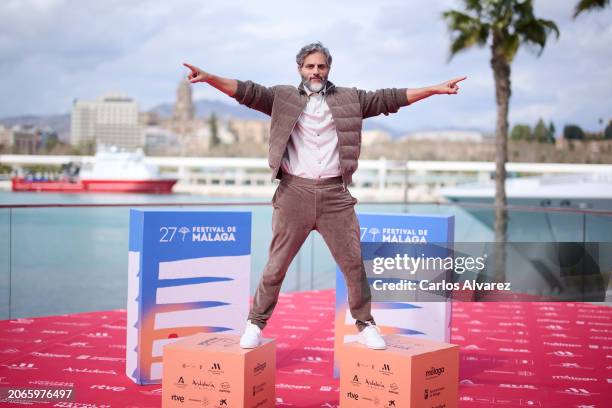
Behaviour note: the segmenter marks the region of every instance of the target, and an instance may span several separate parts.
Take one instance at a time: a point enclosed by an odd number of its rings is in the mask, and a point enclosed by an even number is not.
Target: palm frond
[[[560,34],[557,26],[554,22],[550,20],[531,18],[531,19],[520,21],[515,27],[515,33],[519,35],[522,41],[528,45],[535,46],[539,56],[543,51],[549,35],[553,32],[558,39]]]
[[[481,0],[463,0],[464,5],[466,10],[474,11],[479,14],[482,12],[483,8]]]
[[[489,31],[489,26],[481,21],[477,18],[455,10],[449,10],[442,14],[447,23],[451,36],[450,59],[456,54],[473,46],[484,46],[487,42]]]
[[[495,47],[500,47],[496,50],[502,54],[507,62],[511,62],[522,44],[535,49],[538,54],[542,53],[549,35],[553,33],[559,38],[559,30],[554,21],[536,18],[534,14],[533,0],[463,0],[464,10],[449,10],[441,14],[447,23],[451,36],[450,59],[459,52],[475,46],[484,46],[493,34],[496,40]],[[611,0],[599,0],[607,3]]]
[[[507,34],[504,38],[502,44],[503,53],[506,61],[511,62],[514,58],[519,48],[520,44],[520,36],[516,34]]]
[[[591,11],[598,9],[602,9],[609,5],[610,1],[608,0],[580,0],[578,4],[577,4],[575,8],[573,17],[576,18],[580,14],[584,12]]]

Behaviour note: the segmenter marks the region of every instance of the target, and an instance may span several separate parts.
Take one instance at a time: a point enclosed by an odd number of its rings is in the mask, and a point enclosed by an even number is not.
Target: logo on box
[[[394,373],[391,371],[390,364],[384,363],[379,371],[381,374],[386,375],[391,375]]]
[[[389,387],[389,392],[393,394],[399,394],[399,386],[395,383],[391,383]]]
[[[214,375],[219,375],[224,373],[224,372],[221,368],[221,367],[220,363],[216,362],[215,363],[214,362],[208,372]]]
[[[265,369],[267,364],[265,363],[267,362],[261,362],[263,363],[259,363],[254,367],[253,372],[253,374],[256,376],[262,373]]]
[[[183,388],[187,386],[185,383],[184,379],[181,375],[178,380],[174,385],[178,388]]]
[[[355,400],[359,400],[359,397],[357,393],[354,393],[349,391],[347,394],[348,397]]]
[[[171,397],[172,402],[173,401],[176,401],[182,403],[184,403],[185,399],[184,396],[180,395],[173,394]]]
[[[231,386],[230,383],[226,381],[227,382],[222,382],[220,385],[221,389],[220,387],[219,392],[229,393],[232,391],[230,390]]]
[[[254,396],[258,393],[265,390],[266,382],[264,382],[258,385],[254,385],[252,389],[252,396]]]
[[[425,375],[427,380],[428,379],[436,378],[438,377],[444,373],[444,367],[438,367],[440,368],[432,367],[430,368],[432,369],[426,370]]]
[[[358,361],[356,364],[358,368],[365,367],[369,368],[374,369],[374,364],[369,364],[362,363]]]
[[[365,384],[372,388],[377,389],[384,389],[385,387],[382,383],[375,380],[370,380],[366,379],[365,382]]]
[[[193,379],[192,381],[192,385],[198,389],[203,390],[215,390],[215,387],[213,383],[200,380]]]

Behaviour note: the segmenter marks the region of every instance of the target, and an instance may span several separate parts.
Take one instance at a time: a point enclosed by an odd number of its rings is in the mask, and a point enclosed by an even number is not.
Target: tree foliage
[[[219,136],[218,121],[216,114],[213,112],[210,117],[209,119],[210,141],[210,146],[211,148],[219,145],[221,141]]]
[[[572,140],[584,140],[585,136],[584,132],[581,127],[577,126],[578,125],[569,124],[564,127],[563,135],[565,139]]]
[[[578,17],[580,13],[592,11],[598,9],[603,9],[610,4],[609,0],[580,0],[576,6],[574,12],[574,18]]]

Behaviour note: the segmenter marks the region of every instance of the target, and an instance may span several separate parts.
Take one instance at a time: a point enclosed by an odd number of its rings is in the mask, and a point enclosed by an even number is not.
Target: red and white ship
[[[86,193],[93,192],[116,193],[141,193],[164,194],[171,193],[178,179],[160,177],[158,167],[144,162],[144,155],[141,150],[134,152],[119,151],[116,147],[111,149],[98,151],[94,157],[92,165],[75,171],[73,165],[67,167],[68,172],[57,177],[40,178],[31,175],[25,176],[16,176],[12,178],[12,191],[65,192]]]

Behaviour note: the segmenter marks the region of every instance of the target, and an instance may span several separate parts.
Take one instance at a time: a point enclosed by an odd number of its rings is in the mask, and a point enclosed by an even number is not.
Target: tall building
[[[4,149],[12,146],[14,141],[12,129],[5,127],[4,125],[0,124],[0,149]]]
[[[88,101],[74,100],[71,120],[70,143],[75,146],[84,144],[90,142],[95,142],[95,134],[96,108],[96,102]]]
[[[91,142],[98,144],[129,149],[135,149],[144,145],[144,137],[139,122],[139,111],[138,104],[130,98],[122,94],[108,94],[94,101],[75,101],[71,121],[71,144],[76,145]]]
[[[204,147],[208,145],[208,141],[204,136],[205,131],[209,126],[206,120],[200,119],[195,116],[195,110],[192,98],[193,96],[190,82],[184,78],[179,83],[177,89],[175,102],[172,115],[168,120],[162,123],[162,127],[164,127],[177,136],[177,140],[183,152],[203,151]]]
[[[193,120],[195,115],[195,111],[192,99],[192,92],[190,83],[186,78],[179,83],[177,90],[177,97],[176,102],[174,109],[173,118],[175,122],[184,123],[189,122]]]

